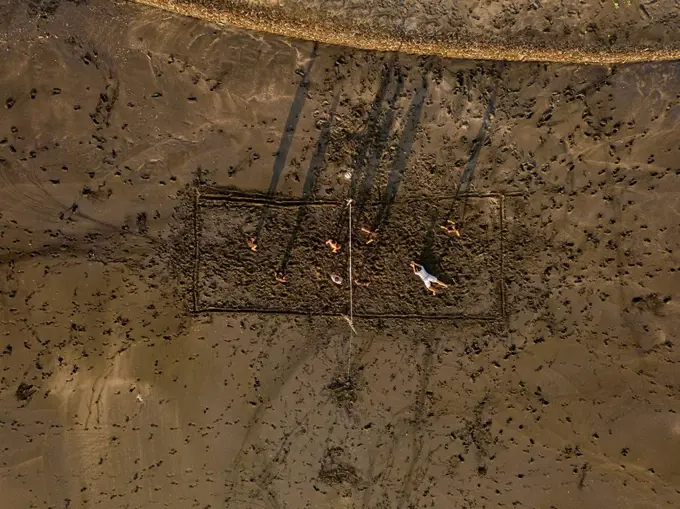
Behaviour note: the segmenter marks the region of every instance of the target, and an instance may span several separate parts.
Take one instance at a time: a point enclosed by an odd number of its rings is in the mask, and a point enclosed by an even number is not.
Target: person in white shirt
[[[434,276],[428,273],[425,268],[421,265],[411,261],[410,265],[414,273],[422,280],[426,287],[433,295],[437,294],[436,290],[431,286],[434,284],[438,285],[444,288],[448,288],[448,285],[440,281]]]

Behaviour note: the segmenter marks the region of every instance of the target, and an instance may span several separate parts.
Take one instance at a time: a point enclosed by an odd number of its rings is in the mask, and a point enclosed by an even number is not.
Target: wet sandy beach
[[[676,62],[599,66],[556,63],[473,61],[352,49],[229,28],[136,4],[94,1],[0,3],[0,91],[0,490],[3,507],[70,508],[419,508],[423,507],[636,508],[677,507],[680,503],[680,375],[677,369],[680,289],[679,163],[680,65]],[[408,265],[412,259],[449,286],[432,296]],[[350,229],[347,199],[352,198],[352,278],[348,278]],[[348,326],[350,283],[355,336]],[[334,240],[341,248],[334,254],[325,241]],[[451,219],[460,235],[446,232]]]
[[[538,0],[521,4],[506,0],[417,0],[409,2],[396,2],[388,0],[131,0],[139,3],[156,7],[175,13],[224,25],[265,33],[371,51],[390,51],[447,58],[510,61],[539,61],[607,65],[640,62],[680,60],[680,46],[677,35],[680,30],[680,3],[650,1],[635,3],[630,0],[602,0],[598,2]]]

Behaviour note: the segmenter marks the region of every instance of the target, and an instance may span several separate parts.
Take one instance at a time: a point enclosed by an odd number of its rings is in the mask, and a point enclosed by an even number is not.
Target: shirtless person
[[[433,283],[440,286],[444,288],[448,288],[448,285],[440,281],[434,276],[428,273],[425,268],[421,265],[411,261],[410,265],[413,270],[414,274],[421,278],[427,289],[434,295],[438,294],[432,286]]]
[[[461,236],[461,235],[458,229],[457,229],[455,221],[451,220],[447,220],[447,225],[440,225],[440,228],[444,230],[447,234],[452,234],[452,233],[459,237]]]

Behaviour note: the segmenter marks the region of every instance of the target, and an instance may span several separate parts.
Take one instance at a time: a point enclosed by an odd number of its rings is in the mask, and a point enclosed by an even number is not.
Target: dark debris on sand
[[[28,384],[22,381],[15,392],[15,396],[18,401],[29,401],[37,390],[33,385]]]

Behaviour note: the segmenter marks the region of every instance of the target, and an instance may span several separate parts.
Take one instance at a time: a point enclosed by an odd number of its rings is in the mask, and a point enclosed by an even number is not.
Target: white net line
[[[350,377],[351,367],[352,341],[353,336],[356,332],[353,322],[353,295],[352,260],[352,199],[348,199],[347,202],[349,210],[348,217],[349,217],[348,250],[348,256],[349,302],[349,317],[346,317],[350,328],[348,343],[347,377],[348,381]]]

